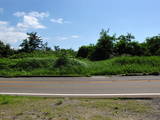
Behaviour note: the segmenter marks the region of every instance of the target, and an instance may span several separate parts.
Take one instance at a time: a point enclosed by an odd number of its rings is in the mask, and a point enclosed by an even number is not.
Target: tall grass
[[[118,57],[108,60],[97,62],[90,63],[90,66],[92,66],[92,69],[89,69],[93,72],[90,74],[95,75],[113,75],[120,74],[137,73],[155,73],[155,72],[159,73],[160,71],[160,57],[156,56],[146,57],[136,57],[138,56],[133,57],[125,56],[121,56],[123,57]]]
[[[127,56],[117,57],[110,59],[102,61],[99,61],[93,62],[86,59],[82,59],[68,58],[67,59],[63,61],[63,58],[58,58],[54,57],[50,58],[50,56],[43,57],[39,57],[34,57],[19,58],[13,59],[0,59],[0,76],[39,76],[37,75],[46,76],[78,76],[99,75],[109,75],[126,74],[135,73],[152,74],[156,74],[160,73],[160,56],[139,57],[134,56],[136,57]]]
[[[27,58],[55,58],[56,57],[56,53],[53,51],[35,51],[31,53],[23,53],[15,54],[9,57],[10,59],[14,59]]]

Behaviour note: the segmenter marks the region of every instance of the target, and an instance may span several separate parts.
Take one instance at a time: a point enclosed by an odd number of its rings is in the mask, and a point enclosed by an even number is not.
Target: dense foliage
[[[4,44],[1,40],[0,42],[0,57],[7,57],[12,55],[16,52],[12,49],[11,49],[9,44]]]
[[[71,49],[62,49],[58,46],[54,46],[54,50],[48,47],[47,43],[43,43],[43,41],[41,37],[35,32],[29,33],[27,33],[28,37],[20,44],[20,49],[16,50],[12,49],[9,45],[10,44],[4,44],[1,40],[0,43],[0,57],[18,58],[22,58],[27,55],[28,56],[30,55],[34,56],[36,52],[44,54],[53,54],[58,57],[64,54],[66,54],[71,57],[76,58],[74,57],[81,58],[86,58],[95,61],[99,60],[103,60],[114,57],[115,56],[125,56],[123,55],[130,56],[160,56],[160,35],[149,37],[142,43],[137,42],[132,34],[128,33],[125,35],[116,36],[114,33],[114,35],[110,35],[108,29],[107,31],[103,29],[100,33],[100,37],[95,45],[93,44],[88,45],[84,46],[81,46],[77,52]]]
[[[135,37],[132,34],[128,33],[126,34],[128,35],[121,35],[118,37],[115,36],[117,35],[109,35],[109,29],[108,31],[102,30],[101,34],[100,32],[100,37],[96,45],[95,46],[93,45],[83,46],[79,48],[77,56],[78,57],[91,59],[89,60],[103,60],[116,56],[121,56],[125,55],[130,56],[159,56],[160,54],[160,35],[151,37],[146,39],[146,41],[142,43],[135,41]]]
[[[47,47],[47,43],[42,44],[44,43],[43,42],[41,38],[41,37],[38,36],[36,32],[34,33],[33,31],[32,33],[27,33],[28,37],[28,38],[24,40],[23,41],[20,45],[21,49],[20,51],[27,52],[32,52],[36,50],[51,50],[49,49],[51,48]]]

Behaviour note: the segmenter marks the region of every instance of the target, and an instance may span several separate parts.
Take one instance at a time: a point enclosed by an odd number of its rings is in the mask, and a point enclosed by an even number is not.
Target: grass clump
[[[131,65],[134,64],[143,65],[158,66],[156,65],[160,66],[160,57],[156,56],[145,57],[133,56],[135,57],[131,56],[132,57],[126,56],[121,56],[123,57],[119,57],[113,58],[113,62],[114,64],[125,65]]]
[[[0,63],[0,67],[1,71],[3,69],[8,69],[8,65],[5,63]]]
[[[82,62],[73,58],[69,58],[68,56],[62,55],[64,56],[60,56],[56,61],[55,60],[54,67],[58,68],[61,67],[67,67],[78,66],[82,66],[86,65]]]
[[[91,117],[90,120],[113,120],[113,119],[109,117],[99,116],[101,115],[98,115]]]
[[[53,69],[52,70],[59,75],[72,75],[70,76],[79,75],[85,75],[86,70],[87,66],[87,65],[86,63],[79,60],[78,59],[70,58],[67,56],[61,56],[54,62],[53,67]]]
[[[52,62],[52,60],[48,59],[24,59],[20,60],[17,64],[12,67],[19,70],[31,70],[40,68],[44,68],[47,67],[48,68]]]
[[[63,104],[63,100],[59,100],[54,104],[57,106],[58,106]]]
[[[54,51],[37,51],[39,50],[35,51],[31,53],[24,53],[26,52],[22,53],[18,53],[13,55],[8,58],[12,59],[16,59],[29,58],[55,58],[56,54],[55,55]]]
[[[55,68],[66,66],[71,64],[69,63],[71,63],[69,58],[64,55],[63,57],[63,55],[59,57],[55,62],[53,67],[57,67]]]
[[[0,105],[4,105],[18,103],[19,102],[18,99],[20,97],[15,97],[11,96],[1,95],[0,98]]]

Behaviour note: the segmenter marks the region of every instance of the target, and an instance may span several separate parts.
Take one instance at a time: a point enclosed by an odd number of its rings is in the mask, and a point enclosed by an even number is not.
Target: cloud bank
[[[6,43],[16,43],[17,41],[25,39],[27,37],[26,33],[22,32],[18,30],[14,27],[10,26],[8,22],[4,21],[0,21],[0,40],[1,40]]]
[[[4,21],[0,21],[0,40],[6,43],[11,43],[13,44],[26,38],[27,36],[26,34],[27,30],[32,29],[43,29],[47,27],[40,23],[40,20],[42,20],[50,15],[48,14],[50,13],[44,12],[38,12],[34,11],[32,12],[27,12],[29,13],[23,12],[17,12],[13,14],[15,16],[21,19],[21,22],[18,22],[16,26],[12,26],[8,23],[10,22]],[[0,13],[4,11],[2,10],[4,9],[0,8]]]
[[[33,11],[31,12],[27,12],[29,13],[23,12],[17,12],[13,14],[14,16],[22,18],[22,21],[18,23],[17,22],[17,26],[18,28],[23,30],[24,28],[24,30],[31,29],[43,29],[47,27],[45,26],[41,23],[40,22],[41,20],[49,16],[49,13],[45,12],[39,12]]]

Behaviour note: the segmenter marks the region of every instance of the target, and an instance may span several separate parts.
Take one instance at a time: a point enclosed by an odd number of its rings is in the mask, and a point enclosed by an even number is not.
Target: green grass
[[[63,65],[56,66],[58,59],[54,54],[52,55],[51,53],[47,53],[43,55],[39,55],[39,54],[34,56],[34,52],[30,55],[26,55],[24,56],[26,57],[10,59],[12,58],[1,58],[0,61],[0,76],[81,76],[102,75],[106,75],[131,74],[137,73],[148,74],[159,74],[160,72],[160,56],[139,57],[136,56],[134,57],[127,56],[117,57],[110,59],[102,61],[97,61],[95,62],[84,59],[69,58],[65,64]]]
[[[57,56],[55,52],[53,51],[35,51],[31,53],[22,53],[16,54],[12,56],[8,57],[11,59],[15,59],[26,58],[34,58],[32,57],[37,58],[55,58]]]
[[[32,101],[41,100],[45,98],[32,97],[22,96],[14,96],[0,95],[0,106],[5,105],[10,105],[11,104],[12,105],[17,104],[21,104],[22,103],[23,104],[25,102]]]
[[[151,105],[152,101],[150,100],[138,100],[110,99],[91,99],[65,98],[54,98],[36,97],[4,96],[0,96],[0,119],[3,120],[8,120],[13,118],[14,117],[17,119],[28,120],[28,119],[32,120],[45,119],[49,119],[68,120],[72,118],[74,119],[81,120],[118,120],[117,117],[120,118],[130,118],[130,119],[134,118],[138,118],[140,117],[144,119],[145,115],[152,114],[153,109]]]
[[[108,60],[95,62],[91,62],[87,63],[91,66],[92,66],[92,69],[90,69],[91,75],[114,75],[121,74],[138,73],[159,73],[160,71],[160,57],[155,56],[149,57],[132,57],[125,56],[121,57],[116,57]]]

